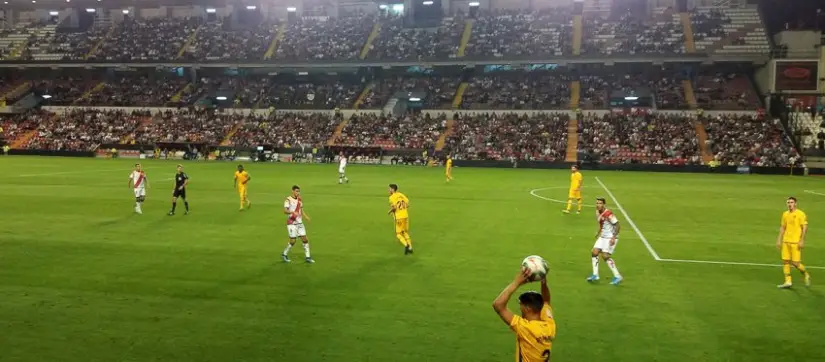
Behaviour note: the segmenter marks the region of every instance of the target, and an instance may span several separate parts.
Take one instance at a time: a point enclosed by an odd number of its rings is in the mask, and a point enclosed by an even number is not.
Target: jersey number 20
[[[401,210],[407,209],[407,205],[405,201],[401,200],[403,201],[398,201],[396,205],[396,209]]]

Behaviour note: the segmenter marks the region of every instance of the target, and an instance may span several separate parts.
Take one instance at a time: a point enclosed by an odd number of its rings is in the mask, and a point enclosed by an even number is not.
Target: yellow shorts
[[[781,256],[782,260],[789,260],[795,262],[801,262],[801,250],[798,243],[783,242],[781,248]]]
[[[568,198],[575,199],[581,199],[581,191],[570,190],[568,196]]]
[[[407,232],[408,233],[410,228],[409,225],[409,220],[408,218],[404,218],[402,219],[396,219],[395,222],[395,231],[398,235],[399,234],[403,232]]]
[[[246,199],[247,197],[247,188],[245,187],[239,187],[238,190],[239,195],[241,199]]]

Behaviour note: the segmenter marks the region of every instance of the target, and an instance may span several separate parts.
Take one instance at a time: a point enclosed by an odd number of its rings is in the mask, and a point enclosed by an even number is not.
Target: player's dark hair
[[[605,204],[606,204],[606,200],[603,198],[596,198],[596,201],[599,202],[599,201]]]
[[[580,167],[576,164],[572,165],[572,168],[575,168],[577,171],[579,168]]]
[[[135,166],[135,167],[140,166],[140,163],[136,163]]]
[[[544,302],[543,298],[541,294],[535,291],[529,291],[522,293],[519,297],[519,302],[527,307],[531,310],[537,313],[540,312],[543,306]]]
[[[181,164],[177,164],[176,168],[177,167],[181,167],[182,169],[183,165]]]
[[[300,186],[296,185],[294,185],[293,187],[292,185],[292,190],[294,191],[296,190],[300,190]]]
[[[790,198],[789,196],[787,200],[794,200],[792,201],[797,202],[797,199],[795,197],[791,196]]]
[[[398,189],[398,188],[397,184],[389,184],[389,189],[390,187],[393,191],[397,191]]]

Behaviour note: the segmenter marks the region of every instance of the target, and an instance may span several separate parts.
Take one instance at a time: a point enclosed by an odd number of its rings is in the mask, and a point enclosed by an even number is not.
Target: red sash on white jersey
[[[143,187],[143,185],[145,178],[145,174],[141,171],[142,172],[138,172],[138,176],[136,180],[134,182],[134,188],[138,188]]]

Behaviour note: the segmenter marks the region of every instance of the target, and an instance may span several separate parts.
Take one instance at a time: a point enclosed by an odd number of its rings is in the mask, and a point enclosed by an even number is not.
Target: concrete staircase
[[[373,41],[379,35],[381,27],[381,23],[379,22],[374,24],[373,28],[366,41],[359,55],[359,59],[365,59],[372,46]]]
[[[327,145],[329,146],[333,146],[338,139],[340,139],[341,136],[344,129],[349,122],[350,118],[344,118],[336,127],[333,132],[333,133],[329,139],[328,138]]]
[[[12,89],[8,91],[2,95],[2,99],[8,101],[19,97],[27,92],[31,89],[31,82],[27,81],[24,81]]]
[[[454,130],[455,121],[452,119],[448,119],[446,123],[446,127],[445,131],[441,134],[436,142],[435,147],[434,146],[436,152],[442,151],[446,143],[446,139],[451,136]]]
[[[696,109],[698,106],[695,96],[693,87],[691,81],[687,80],[682,80],[682,85],[684,92],[684,97],[691,109]]]
[[[568,137],[566,151],[565,162],[577,162],[578,148],[578,123],[577,116],[572,116],[568,123],[567,132]]]
[[[573,55],[581,55],[581,49],[583,33],[583,24],[582,15],[574,15],[573,20],[573,40],[572,38]]]
[[[111,37],[114,33],[115,29],[116,28],[114,24],[109,25],[109,29],[105,35],[105,36],[98,40],[92,47],[86,55],[85,58],[87,60],[95,54],[102,45],[106,43]]]
[[[106,84],[105,82],[100,82],[94,87],[85,93],[80,97],[72,102],[72,104],[76,104],[85,99],[89,97],[93,94],[100,91],[105,88]]]
[[[371,82],[371,83],[367,84],[358,97],[353,105],[353,109],[358,110],[360,106],[375,84]]]
[[[394,107],[398,104],[399,100],[399,99],[395,97],[391,97],[382,109],[385,115],[386,114],[392,114],[393,112]]]
[[[142,117],[139,123],[138,124],[135,128],[135,130],[138,130],[147,126],[152,122],[153,118],[151,117]],[[127,144],[131,143],[134,139],[134,131],[129,134],[128,134],[121,138],[120,143],[121,144]]]
[[[193,86],[191,82],[189,82],[174,95],[170,98],[169,103],[176,104],[180,102],[182,98],[183,95],[190,91]]]
[[[573,111],[579,107],[580,100],[581,88],[580,81],[576,80],[571,82],[570,87],[570,102],[569,106]]]
[[[693,123],[699,144],[699,149],[703,164],[707,164],[714,159],[707,142],[708,136],[706,130],[703,123],[698,120],[694,120]]]
[[[37,130],[36,129],[26,133],[21,136],[17,137],[10,145],[11,150],[12,149],[19,149],[24,148],[25,145],[37,134]]]
[[[220,146],[228,146],[232,145],[232,138],[237,131],[243,126],[244,122],[245,121],[240,121],[235,124],[231,130],[227,133],[222,141],[221,140]]]
[[[285,35],[286,27],[286,23],[281,23],[278,27],[277,33],[273,38],[267,50],[264,55],[263,60],[267,60],[271,59],[277,49],[278,45],[283,39]]]
[[[689,13],[684,12],[679,14],[683,28],[683,31],[685,43],[685,48],[686,52],[691,53],[695,53],[696,49],[693,32],[691,18]]]
[[[186,51],[195,41],[199,32],[203,27],[203,25],[200,25],[189,36],[186,41],[178,52],[177,57],[179,59],[183,57]]]
[[[471,37],[473,24],[473,20],[466,20],[463,33],[460,41],[460,45],[457,51],[457,57],[464,57],[467,45]]]
[[[462,82],[458,87],[454,96],[454,99],[452,103],[452,108],[455,109],[459,109],[462,103],[463,99],[463,95],[469,85],[467,82]]]

